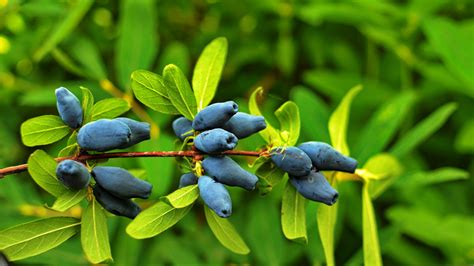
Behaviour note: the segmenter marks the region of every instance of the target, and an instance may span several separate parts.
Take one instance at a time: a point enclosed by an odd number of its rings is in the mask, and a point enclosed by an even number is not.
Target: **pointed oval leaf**
[[[322,204],[318,207],[317,214],[317,219],[318,229],[326,260],[328,266],[335,266],[334,249],[334,235],[337,218],[338,202],[332,206],[329,206]],[[333,173],[329,180],[331,186],[335,189],[337,189],[337,179]]]
[[[35,117],[27,120],[22,123],[20,131],[23,143],[27,146],[30,147],[41,145],[45,145],[53,143],[63,138],[70,133],[70,128],[63,122],[59,116],[49,115],[45,115],[43,116]]]
[[[259,133],[262,137],[268,144],[273,143],[271,144],[279,145],[280,143],[280,134],[277,129],[276,129],[266,120],[265,119],[267,126],[264,130],[259,131]],[[257,97],[261,97],[263,93],[263,89],[262,87],[258,87],[251,95],[249,101],[249,110],[252,115],[262,116],[262,114],[258,106],[257,99]]]
[[[112,259],[107,226],[106,215],[102,207],[93,199],[82,215],[81,226],[81,243],[86,256],[91,263],[96,264],[106,261],[111,261]]]
[[[171,102],[178,111],[189,120],[193,120],[197,110],[196,100],[190,86],[188,81],[180,69],[176,65],[170,64],[165,67],[163,71],[163,75],[169,98]]]
[[[42,150],[37,150],[31,154],[28,160],[28,171],[31,176],[36,183],[46,191],[55,197],[59,197],[67,191],[67,188],[60,183],[57,178],[55,173],[57,164],[57,162],[46,153]]]
[[[66,190],[63,194],[58,197],[51,208],[52,209],[61,212],[63,212],[74,206],[84,199],[86,197],[87,193],[87,189],[76,190],[78,191],[70,190]]]
[[[145,105],[154,110],[160,112],[168,114],[179,114],[179,112],[170,101],[165,83],[163,78],[159,75],[149,71],[143,70],[137,70],[132,73],[131,80],[131,87],[137,99]]]
[[[288,182],[284,191],[282,199],[281,219],[281,223],[283,231],[285,237],[289,239],[297,242],[306,243],[308,242],[307,236],[306,223],[306,199],[299,194],[293,186]]]
[[[82,99],[83,119],[83,125],[91,121],[92,117],[92,110],[94,103],[94,98],[92,92],[87,88],[81,86],[82,95]]]
[[[116,117],[128,111],[131,107],[128,101],[123,99],[115,98],[108,98],[110,99],[105,99],[95,103],[91,110],[92,116],[91,120],[94,121],[100,119],[106,118],[107,119],[111,119]]]
[[[346,137],[349,118],[349,113],[351,104],[354,97],[361,91],[362,87],[363,86],[359,85],[352,88],[345,96],[331,116],[329,122],[328,126],[332,144],[334,148],[340,152],[345,155],[349,155],[349,149],[347,145],[347,139]]]
[[[225,63],[227,52],[227,39],[223,37],[220,37],[215,39],[204,48],[195,66],[192,80],[192,84],[197,104],[198,110],[201,110],[211,102],[215,94]]]
[[[247,245],[240,236],[233,226],[227,219],[217,216],[217,214],[206,206],[205,207],[205,216],[209,226],[214,234],[221,244],[233,252],[239,254],[247,255],[250,251]]]
[[[198,186],[196,183],[195,185],[187,186],[179,189],[168,195],[164,197],[163,196],[163,200],[175,208],[183,208],[188,206],[192,204],[196,201],[199,196],[199,191]]]
[[[34,256],[40,254],[56,247],[67,240],[78,232],[80,223],[77,219],[70,217],[52,217],[22,224],[7,229],[0,232],[0,250],[7,256],[9,260],[14,261]]]
[[[276,110],[275,114],[278,119],[280,123],[280,135],[282,139],[288,146],[292,146],[296,144],[298,140],[300,132],[300,119],[299,108],[295,103],[291,101],[287,101]]]
[[[174,225],[186,215],[191,208],[193,206],[191,205],[184,208],[175,208],[162,201],[160,201],[151,207],[141,212],[127,227],[126,232],[131,236],[135,238],[140,239],[149,238],[157,235],[161,233]]]

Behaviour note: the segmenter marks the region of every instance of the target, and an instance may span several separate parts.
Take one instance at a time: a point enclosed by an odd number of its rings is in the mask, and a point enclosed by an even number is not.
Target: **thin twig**
[[[116,152],[112,153],[92,154],[85,154],[77,156],[59,157],[54,160],[58,162],[65,160],[70,159],[78,161],[82,161],[103,159],[114,158],[122,158],[145,157],[191,157],[202,156],[206,154],[204,154],[198,151],[189,150],[191,151],[159,151],[137,152]],[[8,175],[22,172],[27,170],[29,164],[22,164],[20,165],[12,166],[0,169],[0,179]],[[234,150],[230,151],[225,151],[219,155],[230,155],[251,156],[258,157],[265,154],[264,152],[250,151],[243,151]]]

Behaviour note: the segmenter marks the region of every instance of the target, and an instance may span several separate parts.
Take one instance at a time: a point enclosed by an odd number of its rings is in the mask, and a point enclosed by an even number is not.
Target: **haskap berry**
[[[61,87],[57,89],[56,88],[55,93],[57,101],[57,106],[58,112],[61,118],[65,124],[74,129],[79,128],[83,121],[83,111],[80,103],[77,97],[67,89],[63,87]]]
[[[140,122],[129,118],[123,117],[113,119],[119,121],[125,124],[129,127],[131,131],[131,135],[129,143],[128,143],[120,148],[127,148],[132,146],[142,141],[150,139],[150,124],[146,122]]]
[[[237,113],[238,109],[238,105],[232,101],[226,101],[228,102],[215,103],[208,106],[201,110],[195,117],[192,123],[193,130],[201,131],[216,128],[222,127],[233,115]]]
[[[59,180],[67,187],[71,189],[78,190],[87,187],[90,181],[90,174],[87,168],[81,163],[71,160],[64,160],[59,163],[56,168],[56,175]]]
[[[129,217],[127,218],[133,219],[141,212],[141,208],[134,202],[130,199],[126,199],[117,197],[113,195],[103,188],[98,184],[96,184],[93,189],[93,193],[96,199],[101,205],[105,209],[109,212],[119,216]]]
[[[96,121],[88,123],[82,127],[80,129],[77,136],[77,140],[80,147],[85,150],[97,151],[102,152],[120,148],[127,145],[130,141],[132,133],[129,127],[124,123],[114,119],[101,119]]]
[[[152,189],[152,185],[145,181],[135,177],[131,174],[125,169],[118,167],[102,166],[98,166],[92,169],[92,175],[99,185],[110,193],[117,197],[124,198],[141,198],[145,199],[149,197],[151,193]]]
[[[234,134],[239,139],[245,138],[253,134],[266,128],[267,125],[263,116],[256,116],[241,112],[238,112],[227,121],[222,128]]]
[[[197,176],[193,173],[185,173],[180,177],[179,184],[179,188],[183,188],[183,187],[192,185],[197,184],[198,180]]]
[[[229,132],[219,128],[209,130],[205,131],[196,136],[194,143],[195,147],[199,150],[206,153],[217,153],[225,151],[234,149],[236,146],[238,141],[237,137],[233,134]]]
[[[271,158],[275,165],[290,175],[298,177],[305,176],[309,174],[312,168],[312,164],[311,160],[306,153],[304,153],[301,149],[294,147],[277,147],[270,151]]]
[[[330,170],[346,172],[350,173],[354,173],[357,167],[358,163],[355,159],[345,156],[337,151],[330,145],[322,142],[310,141],[312,142],[305,142],[297,147],[302,150],[308,155],[311,160],[313,165],[319,170]]]
[[[173,121],[172,126],[173,130],[175,134],[180,140],[184,140],[186,137],[194,135],[193,134],[192,121],[189,120],[184,117],[179,117]]]
[[[232,213],[232,202],[229,194],[226,188],[222,184],[217,182],[213,179],[207,176],[201,176],[198,180],[198,184],[200,195],[206,205],[210,208],[219,216],[223,218],[229,217]]]
[[[335,204],[338,198],[338,192],[329,184],[324,175],[319,172],[312,170],[309,175],[302,177],[296,177],[290,176],[290,182],[302,196],[310,200],[317,201],[323,203],[327,205],[331,205]]]
[[[238,186],[248,190],[253,190],[258,180],[257,176],[245,170],[238,164],[233,160],[226,156],[210,156],[203,160],[202,165],[205,171],[206,175],[214,178],[220,183],[231,186]]]

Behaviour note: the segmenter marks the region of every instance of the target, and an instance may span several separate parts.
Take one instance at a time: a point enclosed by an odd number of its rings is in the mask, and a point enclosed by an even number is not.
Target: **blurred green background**
[[[404,170],[391,187],[374,202],[384,263],[388,265],[474,264],[474,182],[471,177],[474,171],[474,2],[467,0],[348,1],[209,0],[175,1],[131,0],[66,1],[48,0],[24,1],[0,0],[0,167],[24,163],[33,150],[22,145],[19,132],[20,124],[28,118],[43,114],[56,114],[54,89],[64,85],[80,96],[79,86],[89,87],[97,100],[112,96],[130,98],[130,75],[133,70],[145,69],[160,73],[166,64],[175,63],[190,78],[198,56],[207,43],[218,36],[225,36],[230,41],[227,61],[215,101],[235,99],[243,110],[247,110],[248,95],[258,86],[262,86],[267,94],[262,103],[270,120],[274,109],[289,98],[300,106],[302,125],[300,141],[316,140],[330,142],[327,127],[328,117],[348,90],[356,84],[363,84],[364,88],[352,106],[348,136],[352,156],[358,159],[361,165],[377,152],[389,150],[424,119],[445,104],[455,102],[458,108],[440,121],[426,121],[424,127],[433,127],[420,143],[397,153]],[[130,220],[116,217],[108,220],[114,263],[125,265],[204,263],[220,264],[229,263],[319,265],[325,261],[316,226],[316,204],[308,204],[309,245],[296,244],[283,238],[279,217],[282,186],[278,186],[268,195],[262,196],[237,189],[231,189],[235,210],[231,220],[252,250],[248,256],[235,255],[219,244],[206,224],[201,206],[195,208],[175,227],[152,239],[137,241],[126,235],[124,229]],[[41,217],[58,214],[43,207],[45,203],[50,205],[54,200],[35,185],[26,172],[0,179],[0,229]],[[362,265],[361,183],[347,182],[340,186],[340,202],[336,234],[336,264]],[[173,158],[111,159],[109,163],[131,169],[145,169],[147,177],[154,185],[154,197],[158,198],[176,188],[180,172]],[[138,107],[128,113],[130,117],[153,120],[160,128],[159,138],[142,143],[135,150],[171,150],[175,148],[175,139],[170,128],[172,117]],[[66,265],[87,263],[80,246],[79,238],[75,237],[56,249],[17,264],[44,263]],[[398,121],[391,121],[393,131],[383,144],[371,142],[373,136],[383,134],[384,126],[370,126],[398,112]],[[240,149],[256,149],[264,142],[258,135],[241,142]],[[43,147],[52,155],[56,155],[64,143]],[[81,208],[74,208],[67,214],[77,216]]]

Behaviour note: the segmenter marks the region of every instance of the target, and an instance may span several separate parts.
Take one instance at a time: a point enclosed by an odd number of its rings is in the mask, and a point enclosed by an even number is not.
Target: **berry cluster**
[[[350,157],[345,156],[326,143],[311,141],[299,145],[298,147],[279,147],[275,148],[270,151],[271,159],[279,168],[288,173],[291,183],[301,195],[310,200],[321,202],[328,205],[332,205],[337,201],[338,193],[328,182],[324,176],[318,171],[327,170],[354,173],[357,167],[357,161]]]
[[[267,127],[263,116],[255,116],[238,111],[238,105],[232,101],[217,103],[208,106],[199,112],[192,122],[183,117],[178,118],[173,122],[172,126],[176,136],[182,140],[194,135],[195,131],[197,135],[194,138],[194,145],[196,149],[208,155],[202,162],[202,167],[204,170],[204,175],[198,176],[193,173],[186,173],[181,176],[179,186],[182,187],[198,183],[200,195],[206,205],[210,208],[218,215],[223,218],[231,216],[232,210],[232,203],[230,195],[224,185],[231,186],[237,186],[249,190],[254,190],[258,179],[255,175],[243,169],[232,159],[224,155],[218,154],[235,148],[239,139],[245,138]],[[198,170],[198,175],[202,174]]]
[[[108,211],[114,214],[131,218],[135,218],[142,209],[130,199],[135,198],[141,198],[145,199],[150,196],[152,188],[151,184],[135,177],[123,168],[115,167],[95,166],[90,173],[85,165],[73,160],[64,160],[57,165],[56,172],[57,178],[69,189],[77,190],[86,188],[89,184],[92,176],[96,182],[93,188],[93,193],[98,202]],[[150,138],[150,127],[149,123],[139,122],[128,118],[102,119],[88,123],[82,126],[83,120],[83,110],[77,97],[65,88],[61,87],[56,90],[57,105],[59,114],[64,123],[74,129],[80,128],[77,135],[78,144],[82,150],[103,152],[115,149],[122,149],[130,147],[142,141]]]

